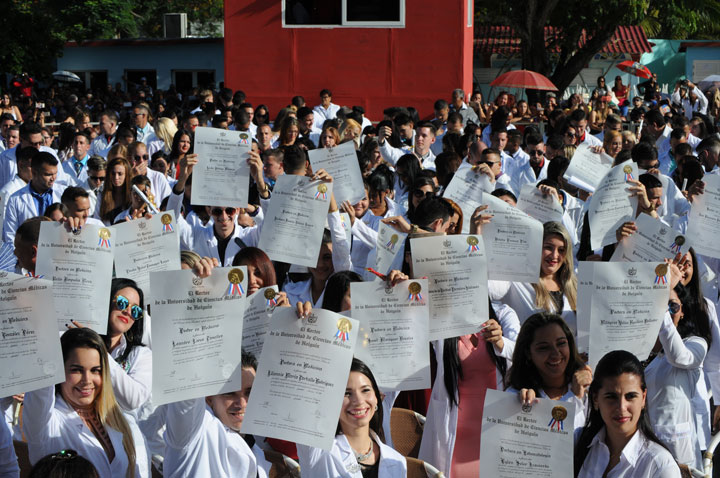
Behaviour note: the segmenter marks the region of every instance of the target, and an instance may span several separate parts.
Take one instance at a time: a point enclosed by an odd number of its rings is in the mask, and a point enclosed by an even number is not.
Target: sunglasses
[[[147,154],[143,155],[134,155],[134,158],[135,162],[147,161],[149,159],[149,155]]]
[[[483,164],[485,164],[491,167],[496,164],[500,164],[502,162],[498,161],[492,161],[482,160],[477,162],[478,165]]]
[[[670,301],[669,303],[668,301],[668,309],[671,314],[677,314],[681,309],[682,305],[679,303],[674,302]]]
[[[531,156],[543,156],[544,154],[544,152],[540,150],[534,150],[527,153]]]
[[[121,295],[117,295],[114,299],[116,308],[120,311],[126,311],[130,305],[130,301],[125,297]],[[143,318],[143,312],[142,308],[138,305],[132,305],[130,308],[130,314],[133,320],[139,320]]]
[[[89,178],[95,181],[104,181],[106,177],[104,176],[89,176]]]
[[[223,212],[223,211],[228,215],[226,216],[231,216],[235,214],[235,209],[230,207],[223,208],[217,207],[211,209],[211,214],[214,216],[220,216]]]
[[[435,195],[435,191],[427,191],[427,192],[420,189],[417,189],[413,191],[413,193],[414,197],[418,198],[431,197]]]

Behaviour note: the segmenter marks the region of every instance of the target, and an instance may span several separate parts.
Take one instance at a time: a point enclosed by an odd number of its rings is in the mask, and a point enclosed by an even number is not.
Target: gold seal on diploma
[[[674,241],[674,242],[677,246],[681,246],[684,245],[685,241],[685,240],[684,236],[677,236]]]
[[[106,228],[101,228],[98,233],[100,238],[103,239],[109,239],[111,236],[110,230]]]
[[[655,269],[655,273],[657,277],[662,277],[666,275],[668,271],[668,266],[665,264],[659,264]]]
[[[390,241],[392,244],[396,244],[399,238],[397,234],[392,234]]]
[[[273,299],[276,295],[276,294],[275,290],[268,288],[270,289],[266,289],[264,293],[264,297],[268,300],[269,300]]]
[[[632,167],[629,165],[625,165],[623,169],[623,172],[627,174],[631,174],[632,172]]]
[[[228,279],[230,283],[235,284],[240,284],[242,281],[244,277],[242,270],[238,268],[233,268],[235,269],[231,269],[228,273]]]
[[[317,186],[317,191],[324,194],[325,193],[327,192],[327,187],[325,184],[321,184]]]
[[[161,220],[162,224],[166,225],[171,223],[172,221],[171,215],[169,214],[164,214],[161,216]]]
[[[471,246],[477,246],[479,242],[476,236],[469,236],[467,239],[467,243]]]
[[[553,419],[559,422],[560,422],[564,421],[567,417],[567,411],[564,407],[560,406],[557,406],[552,409],[551,414]]]
[[[346,318],[342,318],[338,320],[337,324],[337,328],[339,332],[343,333],[347,333],[352,329],[352,325],[350,321]]]
[[[417,282],[413,282],[409,285],[408,289],[411,294],[415,295],[420,293],[421,291],[421,285]]]

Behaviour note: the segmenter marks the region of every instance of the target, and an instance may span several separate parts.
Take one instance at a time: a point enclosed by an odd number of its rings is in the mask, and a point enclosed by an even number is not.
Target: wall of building
[[[113,85],[118,82],[126,86],[123,76],[126,70],[156,70],[158,88],[167,89],[172,82],[172,70],[214,70],[216,84],[224,80],[224,64],[222,39],[185,39],[171,41],[161,40],[108,40],[84,43],[82,47],[71,44],[65,47],[63,56],[57,59],[57,69],[76,72],[91,71],[107,71],[109,83]]]
[[[225,79],[228,87],[245,91],[253,104],[265,103],[270,106],[271,115],[289,103],[292,96],[303,95],[309,105],[319,104],[319,90],[327,88],[333,92],[333,103],[347,105],[362,105],[371,119],[381,119],[382,108],[392,105],[416,106],[422,116],[431,115],[433,102],[439,98],[450,98],[452,89],[461,87],[468,91],[472,88],[472,27],[468,27],[468,1],[444,2],[440,8],[435,0],[406,0],[405,28],[282,28],[281,2],[260,2],[256,0],[225,0]]]

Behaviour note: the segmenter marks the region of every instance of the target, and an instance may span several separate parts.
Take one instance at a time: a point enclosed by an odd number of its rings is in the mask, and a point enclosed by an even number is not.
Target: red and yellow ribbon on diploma
[[[634,178],[632,175],[632,167],[629,165],[627,165],[623,167],[623,171],[625,174],[625,181],[634,180]]]
[[[161,221],[163,225],[163,232],[171,232],[174,230],[171,223],[172,222],[172,218],[170,214],[163,214],[161,218]]]
[[[326,196],[327,191],[327,187],[325,184],[321,184],[317,186],[317,191],[315,195],[315,199],[319,199],[326,200],[327,198],[327,194]]]
[[[478,247],[479,242],[478,238],[474,236],[470,236],[467,238],[467,242],[469,246],[467,250],[468,253],[479,251],[479,245]]]
[[[101,228],[98,233],[99,237],[98,247],[99,246],[100,247],[110,248],[110,240],[109,240],[111,236],[110,230],[106,228]]]
[[[408,300],[412,302],[415,301],[420,303],[423,299],[421,292],[422,289],[420,284],[417,282],[411,282],[408,287],[409,293]]]
[[[666,275],[668,271],[668,266],[665,264],[659,264],[655,269],[656,278],[655,279],[654,283],[657,284],[666,284],[667,282]]]
[[[351,322],[346,318],[340,318],[337,323],[337,331],[334,338],[338,338],[344,342],[349,339],[349,333],[352,328]]]
[[[238,295],[241,297],[244,295],[244,291],[242,287],[241,283],[244,277],[242,270],[238,268],[233,268],[228,273],[228,279],[230,284],[226,293],[229,296]]]
[[[554,427],[557,431],[564,430],[564,426],[563,422],[567,417],[567,410],[561,406],[557,406],[552,409],[551,414],[552,417],[548,425],[551,431]]]
[[[268,307],[275,307],[277,304],[275,298],[277,294],[274,289],[265,289],[264,296],[267,302],[266,305]]]

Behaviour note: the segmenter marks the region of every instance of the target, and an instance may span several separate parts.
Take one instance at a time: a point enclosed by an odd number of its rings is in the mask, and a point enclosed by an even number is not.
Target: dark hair
[[[127,359],[134,347],[144,345],[142,341],[144,325],[144,317],[136,320],[128,331],[124,333],[127,345],[123,353],[115,359],[117,363],[122,365]],[[126,288],[132,288],[137,292],[139,299],[139,306],[145,311],[144,298],[144,293],[134,280],[123,278],[113,278],[111,286],[109,313],[114,310],[114,299],[120,290]],[[109,335],[101,335],[108,350],[110,350],[110,339]]]
[[[422,175],[419,175],[415,180],[409,190],[409,194],[414,194],[414,191],[419,189],[424,186],[431,186],[435,192],[436,188],[433,178]],[[415,208],[413,205],[413,198],[408,196],[408,203],[407,218],[412,222],[410,223],[415,223],[414,212],[415,214]],[[435,194],[433,193],[431,196]]]
[[[233,257],[232,266],[247,265],[253,265],[256,270],[256,274],[263,280],[263,287],[267,287],[273,285],[277,285],[277,281],[274,267],[270,259],[264,251],[256,247],[244,247]]]
[[[687,307],[685,301],[681,300],[686,318],[690,316],[695,325],[695,329],[696,335],[705,339],[709,348],[712,342],[712,335],[710,331],[710,321],[707,303],[704,297],[700,280],[699,267],[695,251],[692,247],[688,250],[692,261],[693,273],[688,284],[684,288],[688,291],[689,301]]]
[[[382,442],[385,442],[385,437],[383,429],[383,409],[382,396],[375,378],[370,369],[365,363],[358,359],[353,357],[349,373],[350,372],[357,372],[363,374],[370,380],[377,402],[377,410],[375,410],[369,424],[370,430],[376,433]],[[337,436],[342,432],[340,423],[338,422],[336,433]]]
[[[80,187],[72,186],[68,186],[62,194],[61,199],[62,204],[66,206],[72,203],[78,199],[76,198],[88,198],[89,194],[86,190]]]
[[[88,478],[99,478],[99,473],[91,462],[78,454],[75,450],[65,449],[41,458],[32,468],[28,478],[75,478],[79,477]]]
[[[574,122],[579,122],[586,119],[587,115],[584,109],[576,109],[570,114],[569,118],[569,121]]]
[[[21,139],[28,140],[30,135],[37,134],[42,134],[42,127],[38,123],[30,122],[25,122],[20,125],[19,134]]]
[[[61,213],[63,217],[67,217],[69,212],[67,207],[65,204],[56,202],[51,204],[47,207],[43,213],[43,217],[50,218],[51,220],[51,214],[58,210]]]
[[[441,198],[435,197],[427,197],[421,201],[415,211],[413,220],[418,227],[426,229],[435,221],[441,218],[443,222],[448,221],[454,212],[451,205],[446,201]]]
[[[58,166],[58,160],[51,153],[44,151],[40,151],[32,157],[31,162],[31,169],[35,170],[46,165],[53,166]]]
[[[394,177],[392,171],[385,165],[381,164],[371,173],[367,179],[368,188],[380,192],[393,190],[393,182]]]
[[[331,275],[326,282],[322,308],[328,310],[335,312],[341,312],[341,304],[344,296],[349,289],[351,283],[364,281],[361,276],[355,272],[351,271],[340,271]]]
[[[638,181],[645,186],[646,189],[662,188],[662,182],[655,176],[646,172],[645,174],[641,174],[638,178]]]
[[[450,402],[451,408],[458,405],[458,387],[459,381],[463,379],[463,372],[458,350],[458,343],[459,337],[452,337],[444,340],[443,345],[443,359],[444,383]],[[485,341],[487,351],[501,375],[504,381],[507,370],[507,362],[505,358],[498,357],[495,351],[492,343]],[[497,321],[497,316],[493,306],[488,297],[488,303],[489,319],[493,319]]]
[[[416,156],[407,153],[399,158],[395,166],[396,172],[400,167],[405,170],[405,175],[409,180],[408,184],[403,183],[403,191],[409,191],[412,185],[421,172],[422,168]]]
[[[296,145],[291,145],[279,148],[283,153],[283,168],[286,174],[292,174],[300,170],[306,166],[307,160],[307,155],[303,150]]]
[[[555,135],[549,136],[546,145],[551,148],[555,150],[558,150],[562,148],[564,143],[563,138],[561,135],[557,134]]]
[[[507,189],[501,188],[497,188],[490,194],[493,196],[499,198],[506,196],[510,197],[516,204],[517,202],[517,198],[515,194],[511,191]]]
[[[88,170],[99,171],[106,170],[107,160],[101,156],[94,155],[89,158],[87,162],[87,166]]]
[[[590,412],[574,448],[574,477],[578,476],[589,451],[589,445],[597,434],[605,425],[599,410],[593,406],[593,402],[602,387],[605,380],[611,378],[616,378],[625,373],[636,375],[640,379],[642,391],[647,390],[643,366],[633,353],[617,350],[608,353],[599,361],[594,372],[594,377],[589,389],[588,401],[590,405]],[[646,407],[643,407],[638,422],[638,427],[648,440],[655,442],[664,448],[667,447],[656,437],[649,419]]]
[[[33,156],[38,153],[37,149],[31,146],[20,148],[16,149],[16,163],[27,161],[31,161]]]
[[[553,160],[549,161],[547,172],[547,177],[556,180],[563,175],[569,166],[570,160],[564,156],[556,156]]]
[[[242,349],[241,354],[241,368],[251,368],[255,371],[257,371],[258,361],[254,354],[253,354]]]
[[[536,334],[537,330],[550,325],[556,325],[560,327],[567,339],[570,355],[565,372],[565,384],[571,384],[574,373],[583,366],[583,361],[578,354],[574,334],[560,315],[546,312],[540,312],[529,316],[522,325],[516,340],[516,346],[513,354],[512,363],[509,373],[508,385],[518,390],[524,388],[533,389],[538,397],[543,386],[542,379],[537,369],[530,358],[531,346]]]
[[[654,160],[658,158],[658,153],[657,149],[654,144],[650,143],[646,141],[641,141],[634,145],[631,151],[632,159],[634,162],[638,162],[642,160]]]

